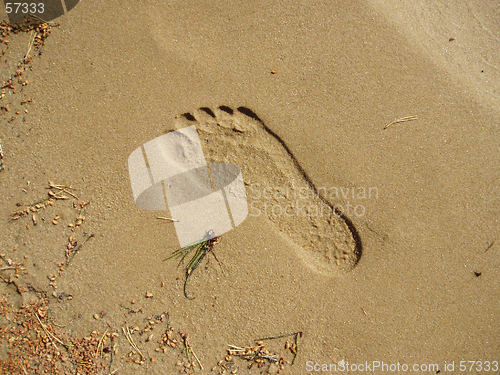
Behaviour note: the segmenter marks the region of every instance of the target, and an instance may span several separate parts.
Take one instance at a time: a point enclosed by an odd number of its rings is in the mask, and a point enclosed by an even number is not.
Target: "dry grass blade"
[[[94,234],[92,233],[75,249],[74,249],[71,255],[67,260],[66,263],[66,267],[68,267],[75,256],[81,249],[85,244],[87,241],[94,237]]]
[[[126,330],[123,326],[122,329],[124,334],[127,340],[134,350],[138,352],[141,357],[142,361],[143,359],[144,361],[145,357],[135,343],[131,335],[128,325],[126,325]]]
[[[76,199],[78,199],[80,198],[70,191],[68,190],[73,189],[75,189],[71,186],[59,185],[53,184],[50,180],[49,182],[49,187],[52,188],[59,190],[60,190],[56,195],[60,194],[64,192],[70,195]]]
[[[394,120],[389,123],[383,127],[383,130],[387,129],[389,127],[394,124],[410,121],[417,120],[419,116],[415,115],[411,115],[413,116],[408,116]]]
[[[29,57],[30,52],[34,44],[36,37],[37,33],[33,32],[35,31],[33,29],[30,34],[30,41],[28,45],[28,49],[24,57],[24,61],[27,62]]]
[[[42,327],[42,328],[49,338],[55,347],[58,349],[56,344],[51,340],[53,339],[57,341],[57,342],[66,347],[71,347],[75,345],[71,344],[67,344],[62,341],[50,332],[47,328],[42,322],[37,313],[34,313],[35,316]]]
[[[64,195],[60,195],[65,191],[63,191],[62,190],[56,193],[55,193],[51,191],[48,192],[49,197],[59,200],[65,200],[69,199],[69,197]]]
[[[4,170],[6,168],[4,168],[3,151],[2,145],[0,142],[0,171]]]
[[[12,269],[16,269],[20,266],[8,266],[0,268],[0,271]]]
[[[191,353],[192,353],[195,358],[197,362],[200,367],[201,370],[205,370],[204,369],[199,359],[196,354],[192,348],[190,348]]]
[[[494,239],[492,242],[491,240],[491,242],[484,251],[485,252],[486,252],[494,245],[495,241]]]
[[[232,345],[227,344],[229,348],[227,354],[239,357],[249,361],[261,360],[266,359],[271,362],[279,362],[279,359],[276,354],[272,354],[265,348],[266,344],[262,342],[258,342],[257,346],[249,347],[239,347]]]
[[[104,333],[99,341],[95,354],[96,357],[99,352],[100,352],[100,356],[102,357],[103,353],[103,342],[105,337],[107,333],[109,328],[106,328],[105,332]]]
[[[172,218],[162,217],[157,217],[157,219],[165,220],[171,222],[178,222],[180,221]]]
[[[48,330],[47,330],[45,326],[41,321],[37,314],[35,312],[35,316],[39,322],[42,328],[46,334],[49,339],[56,349],[58,349],[57,345],[53,342],[52,337]]]
[[[181,337],[183,340],[184,345],[186,349],[186,352],[188,359],[189,362],[192,362],[191,355],[192,353],[196,360],[201,370],[205,370],[204,369],[199,359],[190,345],[187,338],[187,333],[180,332]]]

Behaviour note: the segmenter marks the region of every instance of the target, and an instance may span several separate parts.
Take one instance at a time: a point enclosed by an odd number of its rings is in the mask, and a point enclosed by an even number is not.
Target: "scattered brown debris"
[[[174,329],[171,327],[167,327],[167,328],[162,335],[158,342],[160,344],[159,348],[155,349],[157,352],[162,351],[166,353],[168,349],[168,347],[172,348],[176,348],[177,344],[178,344],[178,340],[175,336]]]
[[[27,229],[33,228],[30,225],[41,227],[48,225],[58,225],[62,219],[60,214],[56,214],[54,211],[58,210],[58,202],[68,201],[72,197],[78,198],[72,190],[76,190],[72,186],[60,185],[49,182],[48,187],[47,198],[40,199],[36,202],[26,206],[20,202],[16,204],[20,209],[11,213],[10,219],[14,221],[27,217],[31,219],[26,225]],[[65,250],[65,261],[56,263],[59,269],[58,274],[48,276],[50,281],[48,286],[53,289],[52,296],[61,300],[67,299],[70,300],[74,297],[66,293],[56,294],[58,287],[56,283],[58,276],[61,276],[79,251],[80,251],[87,241],[94,237],[93,233],[90,234],[83,232],[81,241],[77,241],[76,235],[70,235]],[[76,232],[79,227],[83,225],[86,219],[83,212],[90,202],[80,202],[76,200],[71,203],[71,207],[75,210],[75,219],[71,219],[67,227],[71,227],[71,232]],[[47,210],[50,206],[51,210],[45,211],[45,215],[53,216],[53,220],[46,220],[42,211]],[[21,189],[26,193],[28,193],[27,189]],[[26,185],[31,186],[29,180]],[[67,216],[64,220],[68,220]],[[3,278],[1,274],[0,278]]]
[[[28,109],[22,110],[18,104],[22,105],[33,102],[33,98],[19,98],[18,102],[15,96],[16,92],[23,92],[26,86],[30,85],[30,81],[27,77],[28,72],[33,71],[33,58],[32,54],[36,53],[42,56],[42,48],[51,32],[53,27],[58,27],[59,24],[52,22],[46,22],[34,16],[30,16],[21,23],[13,24],[8,21],[4,21],[0,23],[0,52],[5,62],[4,68],[7,70],[2,69],[2,77],[0,77],[0,110],[1,114],[5,115],[5,119],[9,124],[19,118],[25,119],[22,115],[28,113]],[[29,39],[25,54],[22,49],[10,48],[15,43],[11,43],[17,34],[25,33],[29,34]],[[3,161],[0,161],[0,170],[3,170]]]
[[[96,330],[87,337],[75,338],[67,338],[61,330],[50,322],[48,318],[48,300],[44,298],[32,303],[23,305],[19,308],[15,308],[9,301],[7,294],[0,299],[0,344],[3,342],[6,346],[8,356],[7,360],[0,359],[0,373],[9,374],[39,374],[43,373],[62,374],[76,373],[93,375],[102,374],[104,363],[96,354],[96,348],[99,347],[100,335]],[[103,353],[102,358],[109,360],[110,355]]]
[[[31,213],[34,226],[38,224],[35,213],[40,211],[50,206],[54,206],[56,201],[65,200],[69,200],[70,196],[79,199],[71,190],[75,190],[72,186],[60,185],[56,185],[49,181],[48,185],[48,189],[53,189],[58,190],[55,192],[51,190],[47,191],[48,198],[43,198],[29,205],[11,213],[10,220],[17,220]],[[67,227],[71,227],[73,232],[86,221],[86,217],[81,213],[90,202],[83,202],[73,201],[73,208],[77,210],[77,214],[74,223],[69,223]],[[57,225],[61,217],[58,213],[52,221],[52,224]],[[17,206],[22,207],[23,203],[18,203]],[[24,193],[28,191],[23,188]]]
[[[105,328],[100,331],[94,330],[86,337],[70,337],[67,329],[51,320],[48,315],[49,298],[52,303],[71,303],[72,294],[58,292],[57,282],[74,257],[86,242],[95,236],[91,233],[78,238],[78,234],[69,232],[65,252],[66,260],[56,263],[60,270],[46,276],[52,290],[40,292],[31,286],[20,286],[16,282],[22,274],[27,272],[23,262],[19,263],[0,253],[0,279],[7,283],[15,285],[20,294],[30,291],[36,292],[39,301],[17,309],[4,298],[0,298],[0,345],[7,345],[7,357],[0,358],[0,373],[19,374],[33,374],[37,373],[107,375],[118,374],[118,366],[142,366],[146,368],[160,366],[173,356],[178,356],[177,367],[182,374],[204,373],[203,359],[195,352],[186,332],[178,331],[171,326],[168,313],[152,316],[130,315],[136,313],[144,314],[144,307],[133,310],[123,306],[127,315],[120,332],[111,332],[113,328],[103,312],[89,314],[90,322]],[[17,203],[18,210],[12,213],[11,219],[34,225],[31,230],[45,229],[70,231],[66,226],[68,218],[65,213],[57,214],[59,205],[71,205],[76,212],[75,223],[69,226],[73,232],[85,223],[83,211],[90,202],[81,202],[73,187],[49,182],[47,197],[27,206]],[[249,367],[266,367],[277,373],[281,372],[287,364],[293,364],[298,351],[298,340],[302,333],[298,332],[293,334],[260,339],[251,347],[230,346],[225,360],[219,362],[220,373],[236,374],[239,366],[235,365],[234,358],[240,358],[249,362]],[[286,353],[270,349],[266,341],[284,338],[295,334],[295,342],[283,342]],[[143,318],[145,322],[143,328],[131,324],[130,320]],[[153,298],[153,289],[144,291],[141,300]],[[30,182],[24,191],[30,194]]]
[[[261,368],[267,365],[275,364],[279,364],[279,368],[278,372],[282,371],[286,362],[285,357],[279,357],[277,353],[273,353],[266,348],[267,343],[263,341],[257,341],[255,346],[247,347],[240,347],[232,345],[229,345],[228,353],[225,357],[225,361],[229,363],[233,361],[233,356],[238,357],[250,362],[249,369],[256,365]]]
[[[11,42],[7,39],[3,39],[13,35],[24,33],[30,33],[30,40],[27,51],[22,62],[26,64],[28,63],[33,59],[30,55],[31,50],[34,49],[40,56],[42,53],[41,48],[42,48],[46,40],[52,31],[51,28],[61,26],[54,22],[46,22],[34,16],[27,18],[21,23],[13,24],[8,21],[4,21],[0,23],[0,34],[1,36],[0,43],[4,43],[8,47]],[[21,75],[21,74],[24,69],[15,75],[16,77]],[[5,49],[1,51],[4,56],[6,50]]]
[[[49,207],[54,207],[57,201],[62,201],[69,200],[70,196],[79,199],[72,191],[75,189],[71,186],[59,185],[49,182],[48,189],[53,189],[48,191],[48,198],[43,198],[25,207],[21,202],[16,205],[23,208],[11,213],[10,220],[18,220],[29,215],[34,226],[42,225],[46,218],[42,218],[35,214]],[[93,233],[87,234],[83,233],[85,237],[79,245],[74,235],[69,236],[65,251],[66,260],[65,264],[59,264],[61,274],[65,267],[69,266],[74,257],[81,249],[87,241],[94,237]],[[74,232],[85,223],[86,218],[83,214],[84,209],[88,206],[90,202],[83,202],[73,201],[72,206],[76,211],[76,216],[73,222],[68,223],[67,226]],[[49,221],[54,225],[58,225],[61,219],[60,215],[56,214],[53,220]],[[28,223],[25,228],[30,229],[30,223]],[[23,191],[27,192],[25,188]]]
[[[50,198],[44,200],[43,199],[28,206],[22,209],[12,212],[11,215],[10,219],[13,220],[17,220],[31,213],[37,212],[49,206],[54,206],[54,199]],[[22,204],[18,204],[18,206],[22,206]]]
[[[25,261],[18,263],[13,262],[10,258],[7,258],[6,254],[1,253],[0,256],[0,272],[0,279],[6,283],[15,285],[19,293],[27,291],[26,287],[22,286],[17,282],[21,274],[26,274]]]
[[[219,374],[225,374],[227,373],[236,374],[238,370],[239,366],[236,365],[235,358],[240,358],[251,363],[247,366],[250,369],[255,366],[262,368],[266,366],[269,373],[272,369],[273,373],[279,373],[284,370],[287,363],[293,365],[297,356],[299,347],[299,337],[302,337],[302,332],[294,332],[294,333],[270,337],[254,340],[255,344],[252,346],[241,347],[232,345],[228,345],[227,355],[217,363],[217,366],[213,367],[212,371],[219,370]],[[269,347],[269,341],[283,339],[287,337],[294,337],[293,343],[287,340],[282,347],[288,352],[288,356],[293,355],[289,363],[286,358],[286,353],[279,355],[276,350],[271,351]]]

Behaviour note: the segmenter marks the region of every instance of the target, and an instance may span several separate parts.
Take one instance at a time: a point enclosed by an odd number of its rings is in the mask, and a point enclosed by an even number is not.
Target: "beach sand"
[[[437,2],[433,5],[394,1],[306,2],[198,3],[149,1],[130,4],[112,1],[82,2],[57,21],[40,57],[36,55],[23,90],[3,99],[13,102],[10,112],[3,110],[0,136],[6,169],[0,172],[0,249],[6,259],[25,263],[28,273],[15,282],[47,293],[54,321],[66,325],[67,337],[88,335],[92,330],[116,332],[117,352],[111,365],[105,355],[106,371],[121,374],[172,374],[186,357],[180,348],[156,351],[166,323],[133,338],[146,356],[141,366],[124,357],[131,351],[121,327],[144,326],[152,317],[166,312],[175,331],[187,332],[191,346],[205,368],[195,373],[208,373],[227,354],[228,345],[251,346],[254,339],[302,331],[296,362],[290,366],[292,355],[282,347],[286,339],[275,340],[287,362],[283,374],[330,373],[309,370],[315,365],[346,364],[437,365],[431,373],[460,373],[460,361],[500,361],[499,207],[500,71],[500,2]],[[163,262],[179,245],[173,224],[156,218],[169,213],[141,210],[134,204],[127,163],[131,151],[174,128],[178,117],[205,107],[217,110],[220,106],[249,108],[284,143],[305,173],[332,205],[341,205],[359,236],[362,252],[350,267],[336,267],[334,259],[314,245],[315,223],[302,218],[277,225],[265,215],[250,215],[239,227],[223,235],[214,250],[223,268],[211,257],[196,270],[188,285],[194,300],[184,298],[184,270],[174,261]],[[72,197],[36,213],[37,226],[30,216],[11,221],[10,213],[46,197],[48,183],[73,185],[79,200],[75,210]],[[261,165],[248,163],[246,174],[261,176],[272,165],[281,174],[269,186],[300,177],[263,155]],[[72,234],[80,245],[91,233],[95,236],[83,245],[52,287],[47,276],[57,274]],[[237,357],[238,374],[257,374],[262,370]],[[13,36],[11,49],[24,54],[29,35]],[[230,137],[221,154],[241,153],[237,139]],[[2,283],[0,287],[20,303],[32,297],[17,296],[14,285]],[[68,226],[84,214],[85,222],[74,232]],[[388,123],[407,116],[418,116],[413,121]],[[347,242],[354,241],[340,225]],[[81,202],[91,202],[80,214]],[[11,269],[0,271],[7,280]],[[18,104],[31,97],[34,103]]]

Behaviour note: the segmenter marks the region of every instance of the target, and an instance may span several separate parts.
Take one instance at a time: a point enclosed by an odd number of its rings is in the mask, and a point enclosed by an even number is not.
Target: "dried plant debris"
[[[90,202],[81,202],[75,192],[76,190],[71,186],[54,184],[53,182],[49,182],[47,195],[48,196],[26,206],[20,202],[16,205],[21,208],[11,213],[10,221],[27,221],[26,226],[27,230],[38,227],[42,230],[48,226],[59,226],[61,230],[68,230],[70,234],[64,250],[65,260],[57,262],[58,272],[53,275],[47,275],[50,281],[49,285],[53,290],[52,295],[61,300],[74,298],[69,294],[65,293],[57,294],[57,278],[63,274],[66,268],[68,268],[75,257],[89,240],[94,237],[94,233],[87,233],[83,232],[78,236],[76,232],[82,227],[86,220],[84,213]],[[0,273],[0,278],[6,280]],[[63,218],[62,211],[66,212]],[[9,281],[13,280],[11,274]]]
[[[53,232],[64,230],[68,232],[64,259],[56,263],[58,268],[47,275],[49,290],[39,290],[25,283],[24,274],[28,272],[25,267],[26,257],[20,262],[10,255],[0,253],[0,280],[17,288],[18,295],[13,293],[0,296],[0,374],[95,374],[110,375],[128,372],[133,368],[169,368],[184,374],[197,372],[203,373],[203,358],[198,356],[196,343],[192,343],[188,334],[171,326],[168,312],[157,315],[146,315],[144,307],[134,309],[123,306],[125,319],[119,322],[110,322],[105,311],[92,312],[87,322],[94,330],[94,324],[102,328],[93,331],[85,337],[74,337],[76,319],[67,314],[62,322],[50,315],[49,302],[68,309],[73,299],[73,295],[60,292],[57,283],[82,248],[93,236],[78,229],[87,223],[84,213],[90,203],[81,201],[82,193],[69,185],[60,185],[49,181],[46,196],[26,205],[18,202],[16,211],[11,214],[10,218],[13,225],[20,225],[19,229],[29,228],[30,234],[49,230]],[[199,252],[197,256],[189,266],[192,272],[203,258],[203,252]],[[144,291],[144,302],[157,298],[150,288]],[[16,309],[20,300],[28,300],[33,297],[37,300]],[[26,189],[25,193],[37,193]],[[17,290],[8,285],[9,290]],[[130,306],[136,305],[134,300]]]
[[[254,340],[255,344],[251,346],[242,346],[228,345],[227,354],[224,359],[219,361],[217,366],[213,367],[212,371],[218,371],[219,374],[234,374],[238,373],[239,366],[234,359],[241,359],[249,362],[248,369],[251,369],[256,366],[267,373],[281,373],[287,364],[293,365],[298,354],[299,342],[299,338],[302,337],[302,332],[294,332],[294,333],[277,336],[263,338]],[[271,349],[270,341],[276,341],[278,344]],[[283,344],[282,340],[289,337],[293,340],[288,340]]]
[[[394,124],[396,124],[409,121],[417,120],[419,116],[415,115],[411,115],[413,116],[408,116],[396,119],[385,125],[382,129],[384,130],[393,125]]]
[[[132,336],[132,334],[127,324],[126,326],[122,328],[123,333],[130,345],[133,349],[130,353],[129,351],[128,357],[132,357],[134,355],[139,354],[140,358],[132,358],[132,362],[139,364],[144,364],[145,356],[138,347],[134,340]]]
[[[72,202],[72,208],[77,212],[73,221],[66,223],[67,227],[70,227],[72,232],[76,231],[78,227],[82,226],[86,219],[83,212],[90,202],[80,202],[78,196],[73,192],[74,188],[72,186],[60,185],[56,185],[49,181],[48,188],[47,197],[38,200],[26,206],[22,202],[17,203],[17,207],[23,207],[16,211],[12,212],[10,218],[12,220],[17,220],[22,218],[28,216],[32,219],[33,225],[37,225],[41,223],[38,219],[37,213],[49,207],[54,207],[57,201],[64,201],[72,199],[71,197],[77,199]],[[56,214],[50,222],[54,225],[58,225],[61,221],[61,215]],[[27,192],[24,188],[23,191]]]
[[[196,362],[199,366],[201,370],[205,370],[204,369],[198,357],[194,351],[189,341],[188,340],[188,334],[184,332],[179,332],[180,335],[182,339],[187,357],[188,358],[188,362],[194,367],[194,360],[196,360]]]
[[[104,375],[117,374],[126,368],[127,364],[150,368],[157,364],[157,357],[168,355],[158,361],[158,365],[169,363],[173,367],[177,365],[181,373],[192,373],[195,369],[203,367],[185,333],[176,330],[170,325],[168,313],[144,317],[144,328],[124,322],[121,330],[115,331],[110,323],[105,321],[106,312],[93,314],[94,320],[106,325],[104,331],[94,330],[86,337],[70,337],[69,332],[74,321],[70,320],[67,324],[58,324],[50,315],[49,300],[43,292],[38,292],[36,301],[18,308],[14,306],[12,293],[0,297],[0,373],[21,374],[100,374]],[[6,346],[4,351],[2,345]]]
[[[160,344],[158,348],[154,349],[158,352],[163,351],[161,352],[165,353],[171,348],[176,348],[179,342],[179,340],[177,336],[173,327],[168,326],[162,334],[158,342]]]
[[[34,225],[37,225],[36,218],[37,217],[32,215],[50,206],[54,206],[56,201],[70,200],[72,197],[76,199],[72,204],[77,213],[77,215],[74,221],[67,224],[67,226],[73,228],[74,230],[83,224],[86,218],[83,214],[83,211],[90,202],[79,202],[79,197],[71,190],[75,190],[72,186],[58,185],[49,182],[47,196],[46,198],[42,198],[26,206],[22,202],[17,203],[17,206],[22,208],[11,213],[10,220],[16,220],[29,215],[32,219]],[[60,220],[60,215],[56,215],[52,221],[51,221],[53,225],[58,225]]]
[[[93,375],[102,374],[112,355],[104,349],[108,340],[96,331],[86,337],[68,338],[61,329],[52,323],[48,318],[48,301],[43,299],[15,308],[9,301],[9,295],[0,297],[0,344],[5,346],[7,357],[0,357],[0,373],[7,374],[84,374]]]
[[[0,32],[1,36],[0,43],[4,44],[8,47],[10,42],[7,38],[13,35],[21,33],[31,33],[30,43],[24,61],[29,61],[30,57],[30,53],[32,49],[35,51],[40,51],[49,35],[51,34],[51,28],[61,26],[57,23],[53,22],[47,22],[38,17],[32,16],[27,18],[21,23],[13,24],[7,20],[0,23]]]
[[[0,23],[0,53],[3,61],[0,71],[0,112],[6,116],[5,120],[10,123],[20,117],[25,121],[24,117],[19,115],[28,113],[28,107],[23,105],[34,102],[33,98],[28,97],[28,94],[21,98],[17,98],[15,95],[18,91],[23,92],[25,87],[29,85],[28,72],[33,70],[33,54],[42,55],[42,49],[53,28],[60,25],[53,22],[46,22],[39,18],[33,15],[20,23],[14,24],[8,21],[4,21]],[[15,40],[17,34],[28,34],[27,46],[22,46]]]
[[[0,256],[0,279],[7,284],[11,284],[15,286],[20,294],[28,291],[28,287],[24,286],[19,281],[20,276],[23,274],[27,274],[28,272],[25,266],[25,259],[22,263],[17,263],[8,258],[6,254],[2,253]]]
[[[149,368],[157,362],[162,364],[166,361],[172,360],[172,355],[178,358],[175,364],[179,373],[186,374],[191,374],[197,371],[204,371],[204,367],[200,359],[194,350],[187,333],[176,329],[170,324],[170,317],[168,311],[164,313],[144,318],[145,324],[142,329],[138,325],[126,324],[122,328],[122,333],[126,340],[127,344],[124,354],[120,357],[123,361]],[[152,346],[154,350],[153,354],[150,354]]]
[[[10,219],[13,220],[17,220],[21,218],[44,209],[49,206],[53,206],[54,204],[54,199],[50,198],[46,199],[43,199],[39,201],[38,201],[11,213],[11,215]],[[18,208],[23,206],[22,202],[17,204]]]

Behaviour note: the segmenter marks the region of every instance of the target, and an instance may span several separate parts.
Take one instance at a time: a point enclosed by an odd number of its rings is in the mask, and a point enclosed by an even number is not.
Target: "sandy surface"
[[[127,6],[117,1],[83,2],[62,18],[47,42],[43,56],[35,58],[27,87],[12,100],[35,99],[24,116],[9,123],[12,112],[3,114],[0,134],[6,169],[0,173],[0,251],[15,261],[27,257],[26,283],[52,294],[47,275],[56,274],[71,233],[81,242],[89,233],[94,233],[57,282],[56,296],[66,292],[74,298],[60,302],[55,297],[52,310],[58,321],[70,322],[70,334],[81,335],[108,327],[120,334],[123,324],[141,324],[150,315],[169,312],[172,325],[187,333],[207,373],[226,354],[227,344],[246,345],[256,338],[303,331],[297,363],[284,369],[286,374],[306,374],[310,364],[383,362],[387,364],[437,364],[441,373],[457,373],[460,361],[500,361],[499,207],[499,134],[500,16],[498,2],[460,1],[453,5],[373,0],[338,3],[255,2],[245,5],[237,3],[136,2]],[[354,269],[332,276],[314,271],[289,239],[312,229],[300,221],[284,232],[265,216],[249,217],[236,229],[223,236],[215,252],[225,268],[225,277],[213,258],[192,277],[189,288],[197,298],[189,301],[183,295],[183,271],[173,262],[161,262],[179,246],[173,225],[156,219],[161,213],[139,210],[133,201],[127,166],[128,155],[137,147],[173,128],[175,116],[201,108],[222,106],[250,108],[286,145],[316,186],[350,193],[332,198],[332,203],[359,208],[348,215],[362,240],[362,255]],[[26,228],[29,218],[11,222],[9,216],[19,202],[28,204],[46,196],[47,181],[75,186],[82,201],[92,202],[85,210],[85,223],[75,233],[63,225],[76,217],[70,202],[58,202],[39,225]],[[156,361],[142,366],[116,359],[112,367],[122,374],[174,374],[177,353],[157,354],[142,337],[141,344]],[[395,119],[415,115],[419,119],[382,128]],[[241,360],[239,373],[260,373]],[[144,309],[144,313],[130,314],[119,305]],[[122,337],[119,357],[130,350]],[[62,215],[61,225],[50,224],[57,214]],[[455,363],[455,371],[445,371],[445,363]],[[97,322],[92,315],[103,312],[104,317]],[[371,189],[371,196],[357,194]]]

